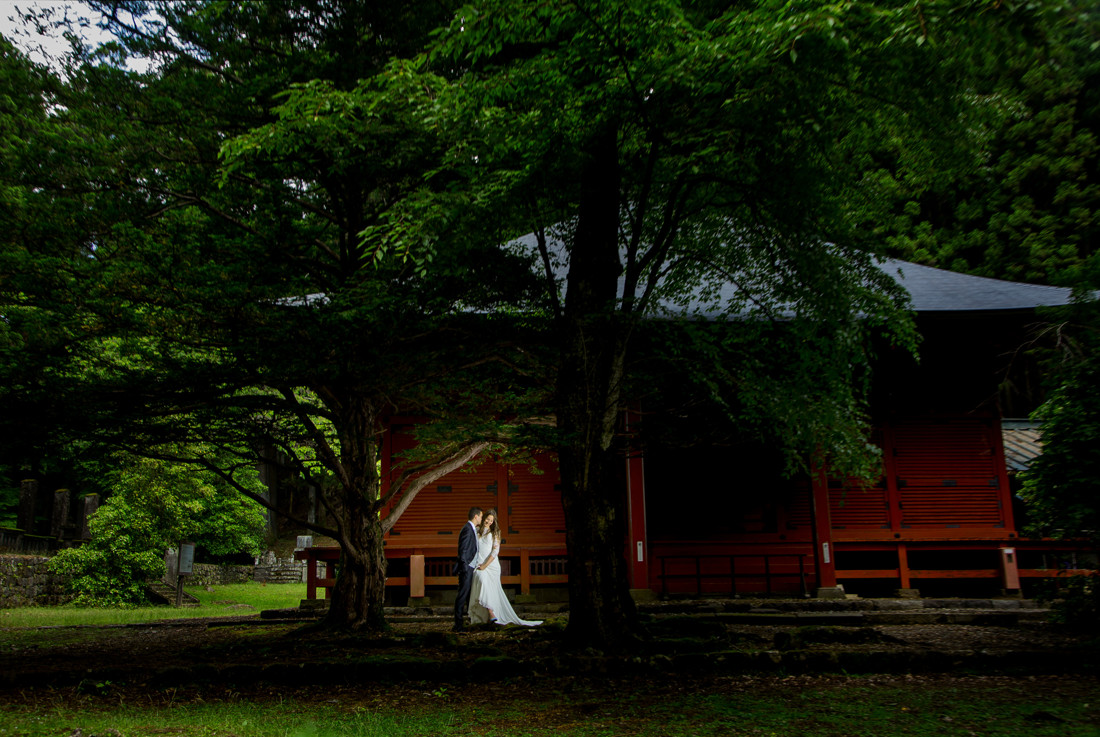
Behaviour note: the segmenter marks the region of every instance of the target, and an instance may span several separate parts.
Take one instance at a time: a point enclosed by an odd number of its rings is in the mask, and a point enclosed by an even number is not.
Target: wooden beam
[[[522,594],[530,594],[531,586],[530,553],[528,549],[521,549],[520,555],[521,559],[520,566],[520,582]]]
[[[1003,588],[1009,591],[1018,591],[1020,588],[1020,579],[1018,567],[1018,560],[1015,548],[1001,548],[999,551],[1000,555],[1001,565],[1002,582]]]
[[[911,577],[908,562],[907,547],[904,543],[897,546],[897,552],[899,564],[899,588],[904,589],[911,589]]]
[[[646,523],[644,468],[644,459],[640,448],[630,448],[626,461],[627,497],[627,553],[629,583],[631,589],[649,589],[649,556]],[[633,433],[640,419],[640,413],[636,408],[626,410],[626,432]]]
[[[831,588],[837,585],[835,554],[832,543],[828,481],[825,470],[820,468],[813,476],[811,495],[811,508],[814,550],[814,561],[815,577],[817,588]]]
[[[410,574],[409,578],[410,594],[410,598],[421,598],[425,597],[425,555],[410,555]],[[387,578],[387,585],[390,585],[390,580]]]

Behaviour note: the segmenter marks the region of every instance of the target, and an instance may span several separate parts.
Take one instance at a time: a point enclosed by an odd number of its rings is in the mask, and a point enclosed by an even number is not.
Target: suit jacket
[[[476,559],[478,550],[478,545],[475,531],[473,525],[469,522],[462,527],[458,541],[458,559],[454,567],[453,573],[457,575],[464,569],[468,574],[471,563]]]

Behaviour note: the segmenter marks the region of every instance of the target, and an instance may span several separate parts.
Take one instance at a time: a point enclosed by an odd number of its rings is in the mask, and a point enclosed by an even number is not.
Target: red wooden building
[[[623,478],[629,537],[623,543],[633,589],[668,594],[902,595],[907,594],[976,596],[1025,589],[1030,578],[1049,575],[1076,552],[1071,545],[1022,538],[1003,440],[1002,416],[1024,417],[1037,402],[1035,369],[1018,355],[1038,307],[1067,304],[1070,290],[973,277],[901,262],[883,264],[909,291],[923,339],[919,364],[907,355],[887,355],[876,369],[873,408],[876,427],[873,440],[883,451],[882,478],[870,487],[826,474],[785,480],[765,448],[747,446],[671,448],[652,441],[624,460]],[[537,472],[525,465],[506,466],[487,459],[472,469],[452,473],[420,493],[388,537],[389,584],[412,598],[442,596],[455,584],[450,574],[458,533],[470,506],[496,507],[503,531],[504,583],[521,594],[560,593],[564,583],[565,527],[553,456],[540,457]],[[411,439],[397,420],[387,438],[384,464]],[[624,432],[644,434],[642,415],[624,417]]]

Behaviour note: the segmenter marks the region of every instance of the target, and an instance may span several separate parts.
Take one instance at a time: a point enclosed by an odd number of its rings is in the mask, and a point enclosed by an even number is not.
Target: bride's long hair
[[[493,520],[491,525],[487,527],[495,539],[500,539],[500,529],[498,523],[498,516],[495,508],[485,510],[483,515],[482,522],[478,527],[477,531],[479,536],[483,536],[486,531],[486,527],[485,520],[491,516]]]

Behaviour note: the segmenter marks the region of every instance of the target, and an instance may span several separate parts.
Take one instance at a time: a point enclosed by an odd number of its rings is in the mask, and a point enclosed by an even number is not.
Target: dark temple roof
[[[917,312],[933,313],[1007,311],[1022,311],[1044,306],[1063,306],[1072,303],[1072,289],[981,277],[944,270],[896,259],[885,259],[879,263],[879,268],[899,282],[910,295],[912,309]],[[719,318],[723,313],[723,305],[733,297],[737,289],[733,284],[724,284],[717,291],[717,299],[693,299],[686,305],[676,305],[661,301],[658,311],[673,315],[691,313],[704,318]],[[568,260],[561,242],[551,238],[550,245],[553,266],[557,279],[564,281]],[[535,235],[529,234],[512,242],[526,253],[535,253],[537,249]]]
[[[918,312],[936,312],[1024,310],[1042,306],[1061,306],[1071,303],[1071,289],[1006,281],[957,273],[898,260],[890,259],[879,266],[896,280],[910,293],[913,309]]]
[[[1032,462],[1042,453],[1040,426],[1038,422],[1025,419],[1003,419],[1002,424],[1002,436],[1006,465],[1009,473],[1013,473],[1027,470]]]

